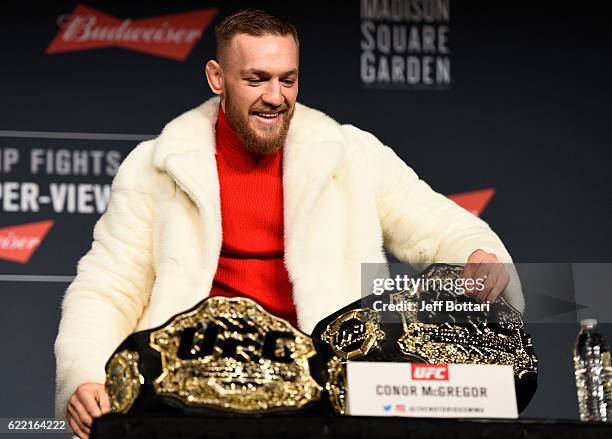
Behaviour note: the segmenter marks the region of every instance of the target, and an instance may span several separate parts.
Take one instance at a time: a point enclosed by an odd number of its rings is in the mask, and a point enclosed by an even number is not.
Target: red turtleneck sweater
[[[216,128],[216,157],[220,190],[223,241],[219,262],[210,296],[245,296],[253,299],[269,311],[297,326],[296,310],[292,298],[292,289],[283,260],[284,253],[282,163],[282,148],[273,154],[257,155],[247,150],[237,137],[227,120],[220,107]]]

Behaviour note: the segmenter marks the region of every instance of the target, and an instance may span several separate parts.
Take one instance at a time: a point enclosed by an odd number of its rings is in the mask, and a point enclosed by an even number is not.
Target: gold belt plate
[[[194,310],[177,316],[164,327],[150,333],[150,347],[161,353],[162,373],[153,383],[157,394],[178,399],[185,404],[246,413],[259,413],[280,410],[297,410],[310,402],[320,399],[323,388],[311,377],[308,359],[316,354],[310,337],[295,329],[286,321],[266,311],[254,301],[246,298],[213,297],[204,301]]]

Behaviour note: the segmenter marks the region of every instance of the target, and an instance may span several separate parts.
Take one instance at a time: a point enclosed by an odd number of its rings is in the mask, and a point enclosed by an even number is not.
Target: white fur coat
[[[68,289],[63,302],[62,317],[55,346],[57,365],[56,413],[64,417],[68,397],[84,382],[104,382],[104,366],[110,355],[129,333],[163,324],[171,316],[189,308],[208,295],[216,271],[222,240],[219,187],[215,157],[215,125],[219,102],[214,98],[170,122],[156,139],[141,143],[126,158],[114,180],[109,208],[95,226],[93,247],[79,262],[77,276]],[[430,188],[391,150],[370,134],[352,126],[339,124],[321,112],[297,104],[285,146],[283,165],[285,245],[285,262],[293,287],[294,300],[301,329],[309,333],[319,320],[361,296],[360,264],[366,262],[385,263],[383,244],[401,261],[420,266],[433,262],[464,263],[471,252],[478,248],[494,253],[504,262],[512,260],[496,234],[481,220]],[[518,279],[515,274],[504,294],[511,303],[522,311],[524,304]]]

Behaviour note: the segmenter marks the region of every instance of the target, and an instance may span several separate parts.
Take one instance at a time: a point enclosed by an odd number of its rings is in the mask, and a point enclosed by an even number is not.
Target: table
[[[493,438],[497,439],[512,438],[552,438],[557,439],[612,438],[612,424],[588,424],[564,420],[486,420],[405,418],[393,417],[335,417],[295,415],[291,416],[231,417],[163,416],[133,416],[109,414],[95,420],[90,439],[113,438],[152,438],[249,439],[271,438],[288,439],[367,439],[426,438],[430,439]]]

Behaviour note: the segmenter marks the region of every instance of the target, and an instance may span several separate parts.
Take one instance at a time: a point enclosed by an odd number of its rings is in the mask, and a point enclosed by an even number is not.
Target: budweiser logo
[[[451,195],[447,197],[476,216],[480,216],[495,194],[495,189],[491,188]]]
[[[446,381],[449,380],[448,367],[446,364],[442,365],[418,364],[411,364],[411,371],[413,380],[442,380]]]
[[[55,222],[50,220],[14,226],[0,228],[0,259],[18,262],[23,264],[27,263]]]
[[[217,12],[217,8],[210,8],[187,12],[135,20],[129,19],[119,19],[84,5],[78,5],[72,13],[58,17],[58,24],[61,29],[46,50],[47,54],[108,47],[119,47],[182,61],[187,57]]]

